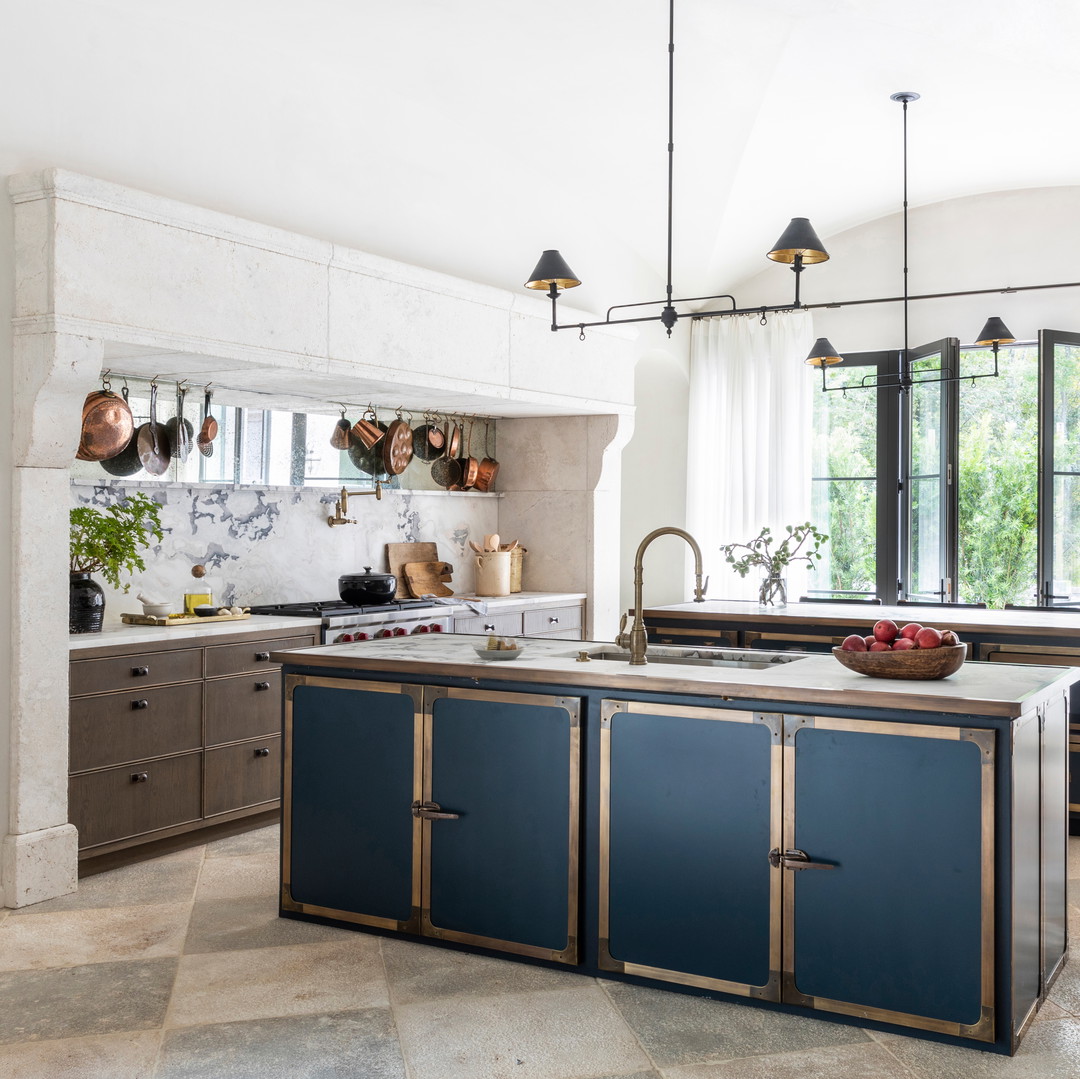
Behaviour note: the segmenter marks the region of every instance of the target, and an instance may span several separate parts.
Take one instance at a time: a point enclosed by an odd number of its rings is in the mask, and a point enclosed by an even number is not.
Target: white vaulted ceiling
[[[557,6],[493,0],[295,0],[0,0],[0,173],[58,166],[499,287],[518,290],[543,247],[558,247],[584,282],[572,302],[587,309],[659,296],[665,258],[667,0],[582,0]],[[1073,0],[908,0],[677,0],[675,295],[721,292],[763,267],[763,255],[792,216],[809,216],[822,237],[898,210],[900,202],[900,108],[887,98],[895,90],[917,90],[924,98],[911,107],[911,205],[987,191],[1080,183],[1080,140],[1074,138],[1080,83],[1073,54],[1080,35],[1080,5]]]

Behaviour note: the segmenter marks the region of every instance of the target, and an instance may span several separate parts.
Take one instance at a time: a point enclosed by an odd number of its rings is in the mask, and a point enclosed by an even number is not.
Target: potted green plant
[[[720,546],[728,562],[743,579],[753,567],[759,568],[763,575],[758,598],[761,606],[784,606],[786,602],[786,583],[785,570],[794,561],[805,561],[812,567],[815,559],[821,558],[820,544],[828,539],[827,535],[819,531],[809,522],[786,527],[786,537],[773,549],[774,538],[769,527],[763,527],[758,535],[747,543],[734,543]],[[747,553],[736,559],[735,552],[741,549]],[[801,553],[803,546],[812,541],[813,545]]]
[[[121,583],[121,574],[146,570],[141,553],[155,539],[159,541],[163,538],[159,503],[140,493],[133,493],[103,510],[92,506],[78,506],[70,510],[70,577],[69,632],[74,633],[99,632],[103,622],[105,599],[101,586],[89,576],[98,571],[110,585],[125,592],[131,587],[128,582]]]

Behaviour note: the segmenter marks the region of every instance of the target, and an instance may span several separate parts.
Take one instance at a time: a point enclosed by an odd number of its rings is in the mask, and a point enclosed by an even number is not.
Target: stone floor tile
[[[920,1079],[1075,1079],[1080,1073],[1080,1019],[1066,1018],[1031,1025],[1016,1055],[1011,1057],[918,1039],[879,1034],[876,1038]]]
[[[206,844],[205,853],[207,858],[227,857],[272,852],[276,855],[280,850],[280,828],[278,824],[247,831]]]
[[[761,1054],[779,1053],[868,1041],[870,1037],[863,1031],[847,1025],[747,1005],[658,990],[617,982],[605,982],[604,988],[658,1068]]]
[[[154,1079],[344,1079],[406,1079],[399,1045],[388,1008],[359,1011],[224,1023],[167,1032]]]
[[[0,1054],[0,1079],[147,1079],[153,1074],[161,1037],[157,1030],[143,1032],[125,1033],[96,1037],[27,1042],[5,1047]]]
[[[1046,1002],[1041,1010],[1045,1010],[1048,1004],[1053,1004],[1066,1013],[1072,1015],[1080,1015],[1080,959],[1071,959],[1066,962],[1051,989]],[[0,934],[4,930],[0,926]]]
[[[559,970],[386,937],[382,939],[382,951],[392,1000],[396,1005],[451,996],[496,996],[500,994],[592,984],[596,980],[568,970]]]
[[[1052,1000],[1048,999],[1043,1002],[1035,1017],[1034,1022],[1042,1022],[1064,1018],[1070,1014]]]
[[[883,1047],[872,1043],[861,1043],[852,1045],[831,1046],[802,1051],[745,1057],[725,1061],[665,1068],[662,1072],[663,1079],[912,1079],[913,1074]]]
[[[44,913],[147,904],[186,903],[191,901],[203,859],[203,847],[196,847],[80,879],[77,892],[18,909],[16,915]]]
[[[0,969],[12,970],[62,967],[129,959],[144,959],[179,955],[184,940],[189,910],[187,903],[104,908],[24,915],[7,919],[0,927]]]
[[[166,1024],[171,1027],[389,1006],[388,995],[377,938],[353,933],[341,941],[183,956],[180,962]]]
[[[278,918],[278,898],[273,895],[210,900],[196,903],[192,909],[187,937],[183,949],[186,954],[255,948],[342,939],[354,935],[348,930],[292,919]]]
[[[196,897],[199,903],[210,899],[276,895],[278,890],[280,867],[279,855],[276,850],[253,854],[210,858],[205,861],[199,879]]]
[[[412,1079],[573,1079],[586,1076],[648,1074],[649,1061],[598,985],[584,985],[574,988],[507,994],[497,997],[447,997],[437,1001],[394,1006],[394,1013],[403,1052]]]
[[[177,966],[175,957],[140,961],[99,963],[62,969],[23,971],[0,974],[0,1045],[36,1040],[75,1038],[125,1031],[157,1030],[163,1022]]]

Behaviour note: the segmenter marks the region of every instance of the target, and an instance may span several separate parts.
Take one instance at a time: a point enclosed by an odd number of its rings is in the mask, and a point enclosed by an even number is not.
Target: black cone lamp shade
[[[804,362],[810,366],[822,367],[842,362],[842,358],[828,340],[824,338],[818,338]]]
[[[771,260],[784,263],[794,263],[797,256],[802,256],[802,264],[809,265],[823,262],[829,260],[829,255],[807,218],[793,218],[767,256]]]
[[[996,345],[1013,342],[1015,338],[1000,318],[995,316],[988,319],[975,343],[976,346]]]
[[[533,289],[547,290],[552,286],[565,289],[574,287],[581,284],[560,254],[558,250],[544,250],[525,287]]]

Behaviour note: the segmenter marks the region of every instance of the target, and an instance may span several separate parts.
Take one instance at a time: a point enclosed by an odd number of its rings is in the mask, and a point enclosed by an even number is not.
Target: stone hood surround
[[[0,779],[0,904],[21,907],[75,889],[78,839],[67,819],[67,669],[40,662],[42,656],[66,656],[66,516],[83,400],[106,366],[125,373],[212,382],[238,404],[332,412],[334,400],[510,416],[520,444],[544,445],[546,417],[561,416],[573,436],[555,455],[576,467],[568,480],[561,469],[501,475],[500,531],[521,536],[533,549],[555,549],[555,536],[563,542],[562,554],[537,565],[533,589],[588,591],[590,616],[606,624],[618,607],[617,566],[621,450],[633,427],[633,339],[624,329],[552,334],[546,301],[460,280],[63,170],[53,169],[8,180],[13,209],[15,278],[12,359],[11,569],[0,596],[11,630],[9,704],[0,714],[0,734],[10,747],[9,765]],[[14,611],[34,611],[33,619],[14,619]]]

